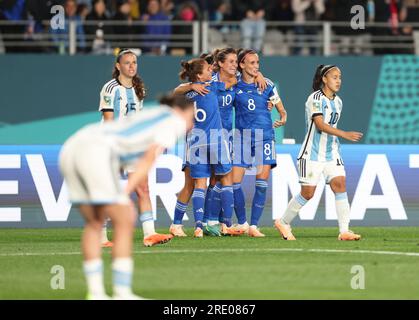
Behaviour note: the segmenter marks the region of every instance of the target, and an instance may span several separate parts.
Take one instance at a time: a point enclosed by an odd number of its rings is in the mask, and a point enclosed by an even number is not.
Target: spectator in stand
[[[276,0],[271,2],[271,5],[269,9],[268,16],[269,20],[276,21],[293,21],[294,19],[294,13],[291,6],[291,0]],[[280,26],[278,29],[283,32],[289,31],[290,27],[288,26]]]
[[[214,8],[210,11],[210,16],[209,14],[210,21],[216,22],[220,22],[228,20],[230,20],[231,8],[231,7],[228,1],[224,0],[220,0],[215,3],[215,4]],[[220,25],[215,28],[219,30],[219,31],[225,34],[229,33],[231,29],[227,26]]]
[[[4,0],[0,2],[0,20],[14,21],[27,20],[27,12],[25,4],[25,0]],[[15,25],[10,25],[0,26],[0,33],[11,35],[14,34],[19,35],[24,34],[27,30],[27,26],[20,24]],[[17,46],[8,46],[5,48],[7,53],[14,52],[24,52],[26,48]],[[22,39],[18,37],[15,37],[7,40],[11,41],[16,40]]]
[[[187,22],[191,23],[200,19],[200,13],[199,9],[196,4],[192,1],[186,1],[179,6],[176,14],[173,20],[178,21]],[[192,34],[192,25],[178,25],[173,27],[173,34],[185,36]],[[179,52],[176,54],[192,54],[192,47],[177,47],[172,49]]]
[[[114,15],[112,20],[122,21],[126,22],[123,25],[119,24],[114,26],[113,29],[116,35],[118,35],[121,41],[128,42],[123,47],[138,47],[138,40],[135,39],[135,35],[139,32],[139,28],[133,25],[132,23],[134,20],[131,16],[131,2],[128,0],[118,0],[117,7],[117,13]]]
[[[291,4],[294,15],[294,21],[299,24],[295,27],[295,33],[298,37],[297,40],[298,44],[294,47],[293,54],[297,55],[301,54],[303,46],[301,44],[302,40],[301,36],[308,35],[312,38],[306,41],[309,42],[315,42],[318,28],[314,26],[305,26],[305,21],[318,21],[320,17],[325,11],[324,0],[292,0]],[[310,55],[315,55],[320,53],[315,46],[311,45],[309,48]]]
[[[93,0],[92,5],[92,11],[87,15],[85,28],[88,39],[93,40],[92,48],[91,48],[94,53],[106,53],[109,45],[106,41],[106,36],[112,34],[113,30],[112,26],[105,24],[106,21],[110,20],[109,15],[107,11],[106,5],[104,0]],[[102,50],[105,49],[105,52]]]
[[[400,21],[403,23],[414,23],[419,21],[419,0],[404,0],[400,13]],[[401,28],[401,34],[407,36],[413,36],[414,28],[410,25],[406,25]],[[414,47],[413,49],[405,49],[403,53],[419,55],[419,51],[415,51]],[[419,28],[416,26],[416,33]],[[413,37],[411,41],[414,41]]]
[[[175,5],[173,1],[171,0],[162,0],[160,1],[161,7],[162,12],[168,16],[170,20],[172,20],[174,15]]]
[[[156,36],[156,40],[160,41],[147,41],[146,43],[147,47],[143,50],[146,52],[150,52],[154,54],[161,55],[166,53],[167,45],[170,38],[171,32],[171,27],[168,16],[162,12],[159,0],[149,0],[147,8],[147,13],[142,16],[141,20],[152,23],[145,25],[145,34],[151,37]],[[152,24],[156,21],[160,21],[163,24]]]
[[[261,52],[264,36],[266,31],[265,10],[268,6],[268,0],[232,0],[232,9],[233,7],[232,17],[235,19],[241,20],[242,47],[248,49],[252,49],[258,52]]]
[[[65,8],[65,18],[64,29],[51,29],[51,33],[54,41],[57,46],[60,53],[68,52],[69,48],[69,40],[68,36],[69,32],[69,22],[76,22],[76,34],[77,52],[84,52],[86,49],[85,35],[84,30],[80,16],[77,15],[77,2],[74,0],[66,0],[64,8]]]

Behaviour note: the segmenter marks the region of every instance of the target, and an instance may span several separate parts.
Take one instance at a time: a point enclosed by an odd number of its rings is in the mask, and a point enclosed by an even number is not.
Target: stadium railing
[[[122,21],[111,21],[101,22],[103,27],[126,27],[135,31],[129,34],[125,33],[93,34],[85,32],[83,36],[77,33],[77,22],[70,21],[64,32],[58,34],[51,32],[50,21],[43,21],[43,31],[36,33],[24,32],[33,21],[4,21],[0,22],[0,53],[16,52],[53,52],[72,55],[83,52],[88,52],[100,54],[111,54],[113,48],[120,47],[140,48],[147,53],[151,48],[160,47],[162,54],[184,54],[190,53],[196,55],[200,52],[206,52],[218,47],[228,46],[239,47],[243,44],[241,34],[241,21],[225,21],[221,22],[201,21],[190,22],[172,21],[136,21],[129,23]],[[350,22],[308,21],[303,24],[292,21],[267,21],[263,42],[262,52],[267,55],[317,54],[326,56],[347,54],[366,55],[385,53],[400,53],[419,54],[419,23],[399,23],[396,29],[392,30],[389,23],[365,23],[365,29],[352,30]],[[151,25],[156,26],[171,26],[172,30],[171,34],[145,34],[144,28]],[[90,27],[98,27],[98,21],[82,21],[85,30]],[[401,32],[408,29],[412,30],[407,33]]]

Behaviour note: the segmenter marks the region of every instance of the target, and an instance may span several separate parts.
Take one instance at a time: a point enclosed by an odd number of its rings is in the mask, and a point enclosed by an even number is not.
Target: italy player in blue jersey
[[[194,234],[195,237],[203,237],[203,221],[205,192],[207,186],[207,179],[210,178],[212,172],[221,177],[222,189],[221,196],[222,206],[226,219],[231,219],[233,211],[233,193],[231,176],[227,174],[231,171],[231,162],[228,145],[222,125],[218,104],[218,100],[217,95],[219,91],[225,90],[225,84],[221,82],[211,82],[207,88],[210,92],[205,95],[201,95],[194,91],[190,91],[185,96],[195,102],[195,122],[194,127],[187,139],[186,163],[189,168],[191,177],[194,179],[194,191],[192,195],[193,208],[196,227]],[[186,62],[182,62],[182,70],[180,74],[181,79],[188,79],[194,83],[202,84],[211,80],[212,74],[212,66],[203,59],[198,58]]]
[[[100,104],[99,111],[102,111],[103,121],[119,121],[127,117],[140,112],[143,108],[143,100],[145,96],[145,89],[144,84],[137,72],[137,58],[135,53],[131,50],[121,50],[116,59],[113,74],[113,79],[109,81],[104,85],[100,94]],[[156,233],[154,225],[154,220],[148,185],[148,180],[138,186],[135,191],[138,196],[138,205],[141,211],[140,220],[142,224],[144,237],[143,243],[146,247],[164,243],[171,240],[173,236],[170,234],[162,234]],[[102,243],[104,247],[108,247],[112,246],[112,242],[108,241],[107,234],[106,221],[102,230]],[[126,167],[125,170],[128,174],[128,180],[133,172],[133,168]]]
[[[314,195],[319,180],[323,176],[335,194],[335,202],[339,228],[338,240],[357,241],[362,237],[349,230],[350,214],[350,208],[346,191],[346,175],[340,151],[340,145],[338,137],[351,141],[356,142],[362,138],[363,134],[359,132],[344,131],[337,128],[337,124],[342,115],[342,101],[337,94],[341,86],[341,70],[335,65],[319,65],[316,70],[313,81],[313,91],[309,96],[305,104],[306,122],[306,135],[297,159],[301,192],[291,199],[283,216],[275,221],[275,226],[285,240],[295,240],[290,224],[302,208]]]
[[[233,174],[235,209],[237,214],[243,222],[246,218],[245,203],[241,183],[247,168],[253,167],[257,168],[255,191],[252,205],[250,226],[248,232],[251,237],[261,237],[265,236],[257,227],[258,223],[263,211],[266,200],[267,182],[272,168],[276,166],[275,143],[274,127],[285,126],[287,115],[276,88],[272,82],[267,78],[268,86],[263,92],[255,85],[254,80],[259,71],[259,57],[257,53],[249,48],[238,53],[238,67],[241,74],[241,79],[237,84],[234,104],[235,110],[235,124],[236,128],[234,140]],[[273,121],[268,106],[269,100],[276,107],[282,119]],[[246,221],[242,227],[248,226]]]

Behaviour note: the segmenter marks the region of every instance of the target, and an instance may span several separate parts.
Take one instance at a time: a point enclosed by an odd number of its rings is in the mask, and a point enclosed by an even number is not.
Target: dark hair
[[[242,48],[237,51],[238,56],[238,69],[241,73],[242,71],[242,70],[240,66],[240,63],[244,61],[246,56],[249,54],[257,54],[257,52],[255,50],[251,49],[245,49]]]
[[[236,49],[230,47],[226,47],[228,48],[218,49],[214,50],[213,54],[216,65],[215,68],[217,72],[219,69],[218,61],[219,62],[225,62],[226,59],[228,54],[233,54],[237,55],[237,53]]]
[[[138,74],[137,74],[133,77],[132,81],[134,89],[135,92],[139,100],[143,100],[145,97],[146,93],[143,80],[140,78]],[[120,50],[116,60],[116,63],[120,63],[121,57],[127,54],[131,54],[135,55],[136,54],[132,51],[127,49],[123,50]],[[115,64],[114,69],[112,75],[113,78],[116,79],[119,77],[120,73]]]
[[[188,61],[182,61],[181,63],[182,69],[180,73],[179,74],[180,79],[184,80],[187,79],[192,82],[196,82],[198,79],[198,75],[202,73],[206,60],[202,58],[195,58]]]
[[[192,107],[193,107],[193,101],[189,99],[184,95],[168,93],[160,98],[159,100],[160,104],[165,105],[166,105],[172,108],[176,107],[181,109],[182,110],[186,110]]]
[[[312,87],[313,91],[316,91],[321,89],[323,85],[323,81],[322,80],[323,76],[325,76],[327,72],[336,67],[336,65],[319,65],[317,68],[314,76],[313,79]]]
[[[208,64],[212,65],[214,62],[214,58],[213,54],[209,53],[203,53],[198,57],[205,60]]]

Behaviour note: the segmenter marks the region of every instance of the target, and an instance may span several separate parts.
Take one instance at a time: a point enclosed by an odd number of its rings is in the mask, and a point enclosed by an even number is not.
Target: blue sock
[[[266,200],[266,193],[268,186],[268,182],[265,180],[261,179],[257,179],[256,181],[255,192],[252,205],[251,220],[251,225],[257,225],[261,216],[263,212]]]
[[[195,188],[194,193],[193,191],[192,198],[194,215],[195,223],[196,227],[203,228],[202,224],[204,212],[205,193],[204,189]]]
[[[215,221],[219,220],[219,216],[221,209],[222,205],[221,200],[222,187],[220,183],[219,182],[214,186],[213,191],[213,197],[211,205],[210,215],[209,220]]]
[[[233,187],[231,185],[229,186],[223,186],[222,190],[221,197],[222,206],[224,214],[224,222],[229,228],[232,224],[232,217],[234,205]]]
[[[210,185],[209,185],[207,189],[205,197],[204,210],[203,222],[206,224],[211,214],[211,204],[213,200],[213,190],[214,186]]]
[[[174,213],[174,219],[173,223],[176,224],[182,224],[183,217],[186,211],[188,204],[186,203],[182,203],[182,202],[178,200],[176,203],[176,205]]]
[[[238,221],[239,224],[244,224],[246,221],[246,215],[245,200],[243,191],[240,183],[234,183],[233,185],[234,199],[234,207],[235,211]]]

